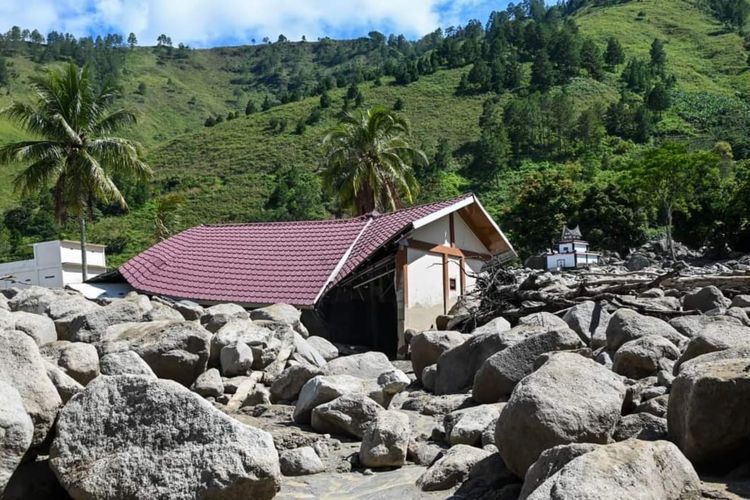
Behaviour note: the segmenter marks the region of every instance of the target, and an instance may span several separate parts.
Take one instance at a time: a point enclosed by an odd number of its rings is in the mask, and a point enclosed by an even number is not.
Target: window
[[[455,278],[450,278],[449,281],[449,287],[451,291],[455,291],[457,287]]]

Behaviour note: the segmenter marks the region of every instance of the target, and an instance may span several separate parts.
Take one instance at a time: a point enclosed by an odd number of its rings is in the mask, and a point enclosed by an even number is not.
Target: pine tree
[[[661,82],[657,82],[648,93],[645,100],[649,110],[653,111],[659,116],[671,106],[671,97],[665,85]]]
[[[581,66],[586,69],[591,77],[597,80],[601,80],[603,77],[603,65],[601,52],[594,41],[587,38],[583,43],[581,49]]]
[[[490,69],[483,60],[479,60],[473,65],[472,69],[468,72],[467,80],[470,85],[470,88],[480,92],[484,92],[490,89],[491,75]]]
[[[261,107],[263,111],[266,111],[270,109],[273,105],[270,96],[267,95],[264,100]]]
[[[534,60],[531,71],[531,85],[536,89],[542,91],[548,90],[552,85],[554,81],[554,75],[553,68],[546,51],[539,51]]]
[[[610,37],[607,43],[607,47],[604,54],[604,60],[609,70],[613,71],[615,67],[621,64],[625,61],[624,51],[619,41],[614,37]]]
[[[653,40],[650,50],[650,65],[654,74],[659,75],[664,75],[666,66],[667,58],[663,42],[657,38]]]
[[[320,99],[320,108],[321,108],[325,109],[330,107],[331,103],[331,99],[329,94],[325,91],[321,94]]]
[[[8,85],[9,81],[9,73],[6,61],[4,57],[0,56],[0,87]]]
[[[404,109],[404,102],[400,97],[396,99],[393,106],[393,110],[398,111],[400,111]]]
[[[128,37],[127,41],[131,49],[135,47],[136,46],[138,42],[135,33],[131,32]]]
[[[356,99],[356,97],[359,92],[358,85],[357,87],[356,83],[352,83],[347,90],[346,98],[351,100]]]
[[[250,115],[256,112],[257,110],[256,105],[253,99],[249,99],[246,106],[245,111],[245,115]]]

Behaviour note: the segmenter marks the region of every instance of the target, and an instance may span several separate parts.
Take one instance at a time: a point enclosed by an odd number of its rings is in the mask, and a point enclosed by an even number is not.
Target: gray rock
[[[651,442],[631,439],[618,443],[598,447],[573,459],[544,481],[527,496],[520,496],[529,500],[546,500],[552,498],[600,499],[637,498],[650,498],[668,500],[696,500],[701,498],[701,483],[691,464],[672,443],[664,441]]]
[[[158,302],[152,302],[152,309],[144,315],[144,321],[181,321],[185,319],[182,314],[173,308],[165,304]]]
[[[624,343],[615,354],[612,368],[614,372],[632,379],[638,379],[654,375],[661,369],[666,367],[664,360],[674,361],[680,356],[680,352],[674,344],[663,337],[655,335],[647,335]]]
[[[23,311],[36,314],[47,314],[52,303],[66,298],[70,295],[63,290],[46,288],[44,287],[31,286],[19,288],[17,292],[8,302],[9,309],[12,311]]]
[[[303,386],[312,378],[323,373],[320,368],[306,364],[297,364],[288,367],[276,378],[270,387],[271,399],[272,402],[296,400]]]
[[[709,286],[687,293],[683,298],[682,303],[684,310],[698,310],[702,312],[706,312],[718,307],[725,308],[729,306],[730,302],[716,286]]]
[[[688,340],[666,322],[654,317],[642,315],[632,310],[623,308],[617,310],[613,315],[608,325],[606,333],[608,350],[613,352],[620,348],[626,342],[649,335],[657,335],[663,337],[679,347]]]
[[[539,486],[565,466],[568,463],[578,457],[597,449],[600,445],[589,443],[574,443],[570,444],[556,446],[542,452],[542,453],[535,463],[530,467],[525,476],[523,486],[519,496],[520,499],[525,499]]]
[[[57,336],[59,340],[72,340],[71,325],[76,318],[85,314],[101,309],[103,307],[93,302],[78,294],[71,294],[53,301],[48,305],[47,315],[54,323],[56,330]]]
[[[471,332],[471,335],[478,335],[490,333],[502,333],[508,331],[512,328],[510,323],[506,319],[502,317],[498,317],[491,320],[486,324],[476,328]]]
[[[651,266],[651,261],[645,255],[638,253],[631,253],[627,258],[624,264],[627,269],[632,272],[639,271]]]
[[[205,309],[203,314],[200,319],[201,324],[209,331],[213,333],[217,332],[232,319],[248,319],[250,314],[242,307],[236,304],[230,303],[225,303],[212,306]]]
[[[255,323],[248,319],[232,319],[216,332],[212,338],[209,362],[210,366],[219,366],[220,360],[220,352],[223,347],[235,345],[238,343],[243,343],[254,349],[254,357],[260,357],[263,351],[269,344],[274,333],[269,329]]]
[[[86,312],[74,318],[71,322],[69,328],[69,340],[76,342],[82,342],[95,343],[100,341],[107,330],[110,326],[125,323],[139,322],[143,320],[145,312],[139,304],[133,301],[123,300],[118,300],[106,306]]]
[[[595,348],[603,346],[606,342],[606,330],[611,316],[602,306],[601,304],[593,301],[585,301],[570,308],[562,318],[569,327],[573,330],[588,344]]]
[[[620,417],[620,412],[625,396],[625,386],[619,377],[600,365],[577,354],[560,352],[552,356],[543,366],[520,382],[516,387],[497,421],[495,440],[509,469],[521,478],[545,449],[562,444],[578,442],[605,443],[609,440]],[[580,389],[585,380],[585,390]]]
[[[434,392],[437,373],[437,366],[435,363],[424,368],[422,372],[422,384],[425,390],[432,392]]]
[[[54,385],[64,405],[70,398],[84,389],[84,386],[66,374],[61,368],[45,359],[44,363],[47,375]]]
[[[95,347],[90,344],[79,342],[57,341],[43,345],[40,349],[40,352],[44,358],[60,367],[69,376],[84,386],[100,374],[99,358]]]
[[[325,338],[317,336],[311,336],[306,339],[308,344],[321,354],[326,361],[329,361],[338,357],[339,355],[339,351],[337,347]]]
[[[519,337],[514,330],[501,333],[488,333],[470,336],[465,342],[444,352],[437,360],[437,370],[434,389],[436,394],[446,394],[460,392],[467,388],[472,386],[474,377],[476,373],[487,358],[511,345],[515,342],[514,338]]]
[[[173,303],[173,308],[181,314],[185,320],[189,320],[192,321],[196,320],[200,320],[205,313],[205,309],[201,306],[193,301],[185,300],[181,300]]]
[[[405,463],[411,432],[408,415],[398,411],[388,410],[378,413],[375,417],[365,428],[359,453],[360,464],[366,467],[400,467]]]
[[[519,318],[519,325],[537,326],[552,329],[567,327],[567,323],[561,318],[549,312],[539,312]]]
[[[69,402],[61,412],[57,425],[57,434],[50,452],[50,466],[62,484],[79,499],[112,498],[240,498],[271,499],[280,488],[280,474],[278,457],[270,434],[238,422],[212,407],[209,403],[175,382],[131,375],[101,376],[86,387],[84,392]]]
[[[382,393],[379,386],[373,380],[367,380],[347,375],[320,375],[314,377],[304,384],[300,392],[293,415],[294,421],[298,423],[310,423],[312,410],[319,405],[326,403],[346,394],[364,394],[374,398],[378,403],[382,403]]]
[[[365,379],[371,379],[379,377],[381,374],[393,371],[395,368],[388,359],[386,355],[380,352],[371,351],[365,353],[339,357],[327,363],[323,369],[326,375],[348,375]]]
[[[294,307],[288,304],[279,303],[250,311],[250,319],[257,320],[268,321],[287,324],[293,328],[298,333],[304,337],[308,337],[308,331],[301,322],[301,311]]]
[[[734,349],[703,355],[683,365],[672,386],[667,413],[670,439],[674,441],[691,461],[698,464],[730,462],[744,454],[750,434],[750,421],[746,417],[750,412],[750,358],[746,349]]]
[[[299,362],[305,362],[320,367],[324,366],[327,361],[314,347],[307,342],[305,338],[295,331],[294,334],[294,344],[295,352],[292,354],[292,358]]]
[[[732,299],[731,303],[731,307],[750,308],[750,294],[741,294],[739,295],[735,295]]]
[[[11,477],[29,448],[32,442],[34,427],[32,420],[26,412],[20,395],[16,389],[8,383],[0,381],[0,424],[0,495],[4,491]]]
[[[228,377],[246,375],[252,371],[254,358],[252,349],[245,343],[240,342],[233,345],[226,346],[221,349],[220,356],[220,364],[223,375]]]
[[[667,414],[669,395],[664,394],[647,400],[637,406],[634,411],[637,413],[648,413],[661,418],[666,418]]]
[[[743,324],[737,319],[732,317],[722,316],[691,315],[689,316],[683,316],[671,319],[668,323],[672,326],[681,334],[689,338],[693,338],[701,334],[707,325],[718,322],[722,322],[735,325]]]
[[[676,370],[685,362],[704,354],[733,348],[744,347],[750,347],[750,327],[743,326],[726,322],[713,322],[707,324],[700,334],[690,340],[682,354],[675,365]]]
[[[311,424],[312,428],[318,432],[337,435],[347,435],[359,439],[363,437],[366,428],[375,418],[378,414],[385,410],[376,402],[364,394],[347,394],[312,409]]]
[[[220,374],[218,370],[214,368],[211,368],[199,376],[198,377],[191,388],[195,392],[200,395],[206,397],[218,397],[224,394],[224,385]]]
[[[475,375],[472,393],[472,397],[479,403],[494,403],[510,395],[516,384],[534,370],[534,361],[541,355],[551,351],[570,350],[580,348],[584,346],[583,342],[575,332],[566,326],[523,338],[513,345],[489,357]]]
[[[280,468],[283,475],[288,476],[298,476],[316,474],[324,471],[325,467],[313,448],[309,446],[283,451],[279,454]]]
[[[444,418],[444,426],[448,441],[452,445],[463,444],[478,447],[482,445],[482,437],[485,430],[497,421],[501,410],[504,404],[486,404],[479,406],[458,410],[448,415]]]
[[[412,439],[409,444],[407,454],[407,459],[413,462],[417,465],[429,466],[443,453],[443,448],[431,442],[415,441],[417,440]]]
[[[155,374],[149,365],[136,353],[132,351],[120,351],[103,355],[100,359],[100,370],[102,375],[142,375],[156,378]]]
[[[17,311],[10,314],[13,324],[12,328],[16,330],[24,332],[34,339],[37,345],[41,346],[57,340],[57,333],[54,322],[48,317],[38,314],[30,313],[22,311]]]
[[[435,364],[440,356],[446,351],[455,347],[461,344],[466,340],[466,336],[459,332],[455,331],[424,331],[414,336],[411,340],[411,360],[414,373],[418,381],[422,381],[422,374],[425,367]]]
[[[739,320],[742,324],[746,326],[750,326],[750,317],[745,309],[737,307],[730,307],[725,313],[727,317],[731,317]]]
[[[0,331],[0,381],[12,386],[19,393],[27,414],[31,417],[34,427],[32,446],[37,447],[44,442],[51,429],[62,401],[54,385],[47,375],[46,368],[36,343],[27,335],[21,332],[13,331]]]
[[[650,441],[663,440],[667,440],[667,420],[662,417],[658,417],[649,413],[643,412],[627,415],[622,417],[615,430],[612,438],[616,441],[621,441],[632,438]]]
[[[249,392],[244,400],[241,405],[241,407],[253,406],[258,405],[271,405],[270,392],[266,387],[259,384],[256,384],[253,389]]]
[[[112,352],[134,351],[144,360],[158,377],[174,380],[187,387],[191,386],[197,377],[206,370],[211,334],[196,322],[182,321],[162,321],[146,323],[134,323],[112,326],[106,332],[98,349],[102,355]]]
[[[469,476],[470,471],[475,464],[491,455],[491,453],[482,449],[460,444],[450,448],[442,457],[435,462],[421,475],[417,481],[417,486],[424,491],[437,491],[450,489],[459,484],[464,482]]]

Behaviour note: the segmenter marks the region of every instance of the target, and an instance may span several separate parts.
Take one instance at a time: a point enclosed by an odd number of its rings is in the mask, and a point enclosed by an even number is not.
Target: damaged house
[[[300,307],[307,324],[337,342],[366,345],[394,356],[406,329],[427,329],[434,324],[435,317],[448,311],[460,295],[470,290],[483,263],[492,256],[514,257],[515,253],[510,243],[473,194],[467,194],[450,200],[407,208],[391,213],[372,213],[348,219],[199,226],[184,231],[144,251],[119,268],[119,277],[139,292],[177,299],[188,299],[205,305],[231,301],[252,309],[281,302]]]

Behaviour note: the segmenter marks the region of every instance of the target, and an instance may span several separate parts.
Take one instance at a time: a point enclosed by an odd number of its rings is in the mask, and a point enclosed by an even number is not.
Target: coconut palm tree
[[[335,197],[341,207],[351,210],[356,216],[375,210],[384,211],[402,208],[404,201],[412,203],[419,189],[412,166],[416,163],[428,163],[424,152],[412,145],[409,123],[403,118],[380,105],[356,114],[348,113],[337,127],[330,131],[323,141],[324,163],[322,175],[325,186]]]
[[[78,218],[82,259],[82,279],[87,280],[86,244],[86,223],[96,202],[115,203],[126,209],[127,204],[111,177],[114,173],[143,180],[150,176],[152,170],[140,159],[141,147],[137,142],[113,136],[120,128],[136,123],[135,114],[125,109],[109,110],[119,91],[112,84],[106,83],[98,91],[94,88],[92,71],[88,65],[80,69],[71,63],[61,70],[50,72],[47,76],[30,78],[30,84],[36,95],[35,105],[15,103],[1,113],[30,133],[33,139],[0,146],[0,163],[22,162],[30,164],[15,178],[15,188],[23,197],[53,187],[56,219],[61,223],[69,214]]]

